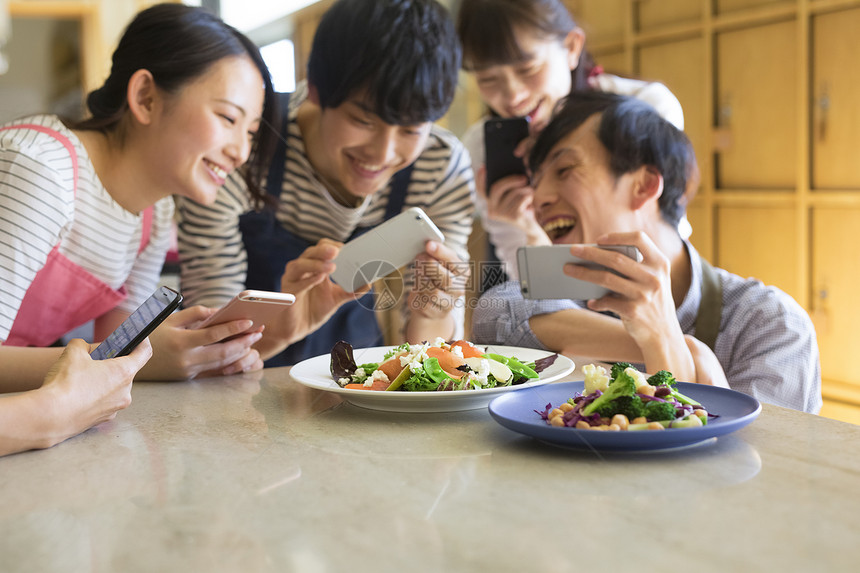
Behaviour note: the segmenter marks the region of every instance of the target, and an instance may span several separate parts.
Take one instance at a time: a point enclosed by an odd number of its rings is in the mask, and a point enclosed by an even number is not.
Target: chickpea
[[[640,417],[635,418],[630,422],[633,424],[643,424],[647,422],[647,420],[644,416],[640,416]]]
[[[665,429],[663,425],[658,422],[652,422],[648,424],[647,429],[652,430],[663,430]]]
[[[550,425],[557,427],[563,427],[564,423],[563,416],[559,415],[555,416],[550,419]]]
[[[566,413],[574,408],[574,406],[568,402],[565,402],[559,406],[559,409]]]
[[[576,430],[577,429],[589,429],[590,427],[591,426],[587,422],[583,420],[579,420],[575,425]]]
[[[628,418],[623,414],[617,414],[613,416],[610,425],[616,425],[621,430],[627,430],[629,423]]]
[[[612,423],[614,424],[610,424],[607,428],[608,431],[621,431],[620,425]]]
[[[693,412],[694,415],[700,418],[707,418],[707,413],[705,410],[701,409],[695,409]]]
[[[558,408],[554,408],[548,415],[548,419],[551,420],[556,417],[563,415],[564,412],[560,409]]]

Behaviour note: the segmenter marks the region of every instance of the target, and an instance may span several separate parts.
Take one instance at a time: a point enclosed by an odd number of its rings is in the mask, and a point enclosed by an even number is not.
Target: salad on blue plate
[[[675,378],[670,372],[663,370],[647,378],[628,363],[621,362],[612,365],[610,373],[602,366],[591,364],[583,366],[584,380],[584,389],[582,393],[555,407],[548,403],[544,411],[535,411],[551,426],[614,431],[660,430],[672,428],[687,428],[704,426],[712,416],[702,404],[677,390]]]

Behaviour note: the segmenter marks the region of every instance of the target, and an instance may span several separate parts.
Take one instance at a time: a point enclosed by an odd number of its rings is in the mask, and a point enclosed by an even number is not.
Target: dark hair
[[[659,207],[664,220],[675,227],[684,213],[684,195],[688,180],[696,171],[695,154],[687,136],[662,117],[648,104],[632,97],[604,92],[593,91],[574,93],[561,100],[552,120],[538,137],[530,153],[529,164],[536,173],[552,150],[559,142],[577,129],[595,114],[602,114],[597,131],[598,138],[610,155],[610,171],[617,178],[646,165],[654,166],[663,176],[663,192],[659,200]]]
[[[532,31],[539,37],[563,41],[577,26],[566,6],[559,0],[460,0],[457,12],[457,31],[462,44],[464,69],[473,70],[491,66],[521,62],[529,56],[518,43],[515,34],[516,29]],[[588,79],[595,65],[593,57],[583,48],[578,67],[572,71],[572,90],[589,90]]]
[[[337,107],[362,90],[373,112],[390,125],[407,125],[434,121],[444,115],[453,100],[457,83],[461,52],[453,24],[446,9],[435,0],[337,0],[324,15],[315,33],[308,65],[308,82],[316,88],[322,108]]]
[[[253,144],[250,159],[241,171],[255,200],[261,200],[264,194],[259,187],[259,182],[264,178],[273,149],[276,135],[270,126],[277,125],[277,107],[270,75],[257,47],[244,35],[215,16],[202,9],[180,4],[158,4],[138,13],[125,30],[113,55],[111,72],[103,86],[87,94],[87,105],[91,116],[79,122],[67,122],[72,129],[100,131],[104,133],[116,133],[122,138],[122,121],[128,109],[126,94],[130,78],[137,70],[146,69],[151,73],[158,88],[168,93],[175,93],[189,82],[203,75],[217,62],[227,57],[248,56],[261,73],[265,87],[264,109],[260,128]]]

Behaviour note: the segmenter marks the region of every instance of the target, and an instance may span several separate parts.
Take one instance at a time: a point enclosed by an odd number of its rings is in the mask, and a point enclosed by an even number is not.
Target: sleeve
[[[422,198],[425,211],[445,236],[445,244],[456,252],[460,258],[465,271],[472,271],[468,275],[472,281],[475,274],[469,259],[468,240],[471,233],[474,211],[473,201],[474,189],[474,178],[469,155],[460,142],[451,136],[448,161],[440,171],[435,187],[427,198]],[[456,302],[452,311],[456,325],[454,338],[463,338],[465,330],[465,297],[461,296]],[[409,319],[409,310],[405,304],[400,307],[404,325]],[[405,283],[410,289],[414,279],[411,269],[407,269]]]
[[[527,300],[522,297],[518,281],[508,281],[489,290],[480,298],[472,317],[472,327],[474,342],[484,344],[499,344],[547,350],[530,328],[529,319],[533,316],[574,308],[581,308],[573,300]]]
[[[511,278],[518,278],[518,272],[516,260],[517,249],[527,243],[526,233],[514,226],[504,222],[489,219],[487,202],[477,191],[474,195],[475,211],[480,218],[482,228],[486,233],[507,276]],[[483,129],[486,120],[482,120],[472,125],[463,136],[463,142],[472,160],[473,171],[476,171],[485,164],[484,138]]]
[[[820,362],[814,327],[806,312],[786,294],[768,286],[770,293],[767,300],[753,303],[751,298],[734,306],[736,316],[732,317],[724,329],[739,333],[732,342],[730,355],[725,356],[718,355],[731,388],[753,396],[760,401],[811,413],[817,413],[822,406]]]
[[[684,118],[682,106],[675,96],[664,84],[656,82],[648,82],[633,94],[636,98],[649,104],[657,111],[660,116],[671,123],[677,128],[682,131],[684,130]]]
[[[178,232],[177,236],[180,261],[180,283],[187,305],[204,305],[219,308],[244,288],[247,266],[247,258],[239,226],[239,216],[250,210],[250,200],[244,181],[235,172],[219,190],[215,202],[211,205],[205,206],[184,198],[178,198]]]
[[[117,308],[123,312],[132,313],[155,291],[159,283],[167,251],[170,244],[173,224],[174,200],[171,196],[157,202],[153,207],[153,216],[149,239],[143,250],[136,258],[125,284],[128,296]]]
[[[74,189],[65,178],[47,163],[30,156],[16,148],[4,147],[0,152],[0,270],[0,340],[6,340],[25,294],[36,274],[44,265],[50,251],[59,243],[61,235],[74,218]]]

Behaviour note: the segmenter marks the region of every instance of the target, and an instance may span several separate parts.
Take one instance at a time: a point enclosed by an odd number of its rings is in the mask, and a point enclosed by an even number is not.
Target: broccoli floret
[[[615,380],[621,372],[622,373],[627,368],[631,367],[631,364],[626,362],[617,362],[611,366],[610,379]]]
[[[650,401],[645,404],[645,417],[650,421],[655,421],[674,420],[676,417],[676,409],[674,405],[669,402]]]
[[[604,392],[582,410],[582,414],[587,416],[593,413],[605,405],[622,396],[634,396],[636,387],[635,379],[622,370],[610,383]]]
[[[606,417],[610,418],[617,414],[623,414],[630,420],[644,415],[645,407],[641,399],[637,396],[631,396],[623,395],[597,409],[598,414],[602,417]]]
[[[674,398],[679,402],[683,404],[695,406],[700,406],[701,404],[679,392],[676,388],[677,381],[671,373],[662,369],[647,379],[648,384],[655,386],[659,386],[664,385],[670,387],[670,396]]]
[[[647,380],[648,384],[652,386],[656,386],[665,385],[671,387],[675,386],[676,381],[673,375],[669,372],[665,370],[661,370],[651,376]]]

